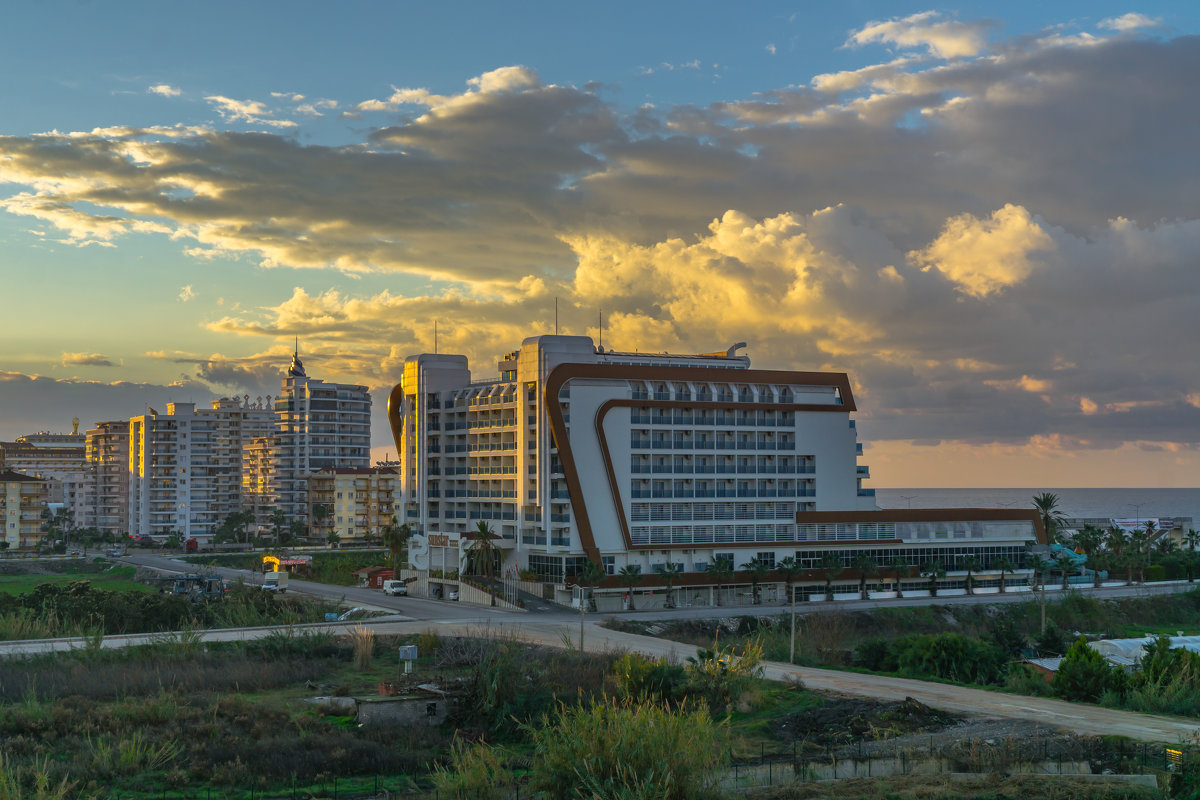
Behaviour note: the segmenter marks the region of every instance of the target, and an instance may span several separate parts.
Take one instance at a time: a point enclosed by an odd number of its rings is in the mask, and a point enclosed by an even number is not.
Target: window
[[[602,556],[601,561],[606,575],[615,575],[615,556]]]
[[[734,552],[718,552],[714,554],[714,561],[721,559],[725,559],[732,563],[734,560]]]

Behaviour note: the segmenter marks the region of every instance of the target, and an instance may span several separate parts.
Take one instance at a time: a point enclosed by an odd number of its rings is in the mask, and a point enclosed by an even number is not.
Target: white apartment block
[[[3,530],[0,540],[7,544],[7,550],[32,549],[44,538],[42,513],[47,509],[47,479],[32,476],[10,470],[0,470],[0,524]]]
[[[314,472],[328,468],[366,468],[370,466],[370,426],[371,398],[366,386],[330,383],[307,376],[297,352],[288,371],[282,379],[281,393],[274,403],[275,427],[269,446],[273,454],[269,478],[274,502],[288,520],[306,520],[308,512],[308,477]]]
[[[505,569],[533,569],[543,581],[562,583],[588,559],[602,564],[609,575],[634,564],[652,580],[668,563],[680,565],[685,575],[676,585],[712,583],[705,573],[717,557],[728,556],[738,568],[754,557],[772,566],[790,555],[810,569],[832,548],[848,567],[861,552],[880,560],[937,561],[951,571],[970,555],[989,565],[1021,554],[1040,534],[1032,512],[1009,510],[878,511],[873,491],[862,486],[870,471],[860,463],[851,388],[846,374],[752,369],[739,344],[723,352],[689,355],[604,351],[586,337],[537,335],[499,361],[499,378],[473,382],[465,356],[424,354],[409,357],[387,408],[402,467],[397,516],[412,527],[411,566],[416,569],[453,569],[463,562],[471,531],[484,520],[498,537]]]
[[[166,415],[151,408],[147,414],[130,418],[128,432],[129,453],[128,534],[162,536],[178,531],[186,537],[211,537],[228,515],[241,509],[243,444],[271,429],[272,415],[271,409],[225,398],[213,402],[211,408],[197,410],[193,403],[170,403]]]

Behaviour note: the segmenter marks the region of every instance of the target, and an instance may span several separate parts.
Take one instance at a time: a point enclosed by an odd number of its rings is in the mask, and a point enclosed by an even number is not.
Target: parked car
[[[385,580],[382,584],[383,591],[386,595],[393,596],[407,596],[407,583],[403,580]]]
[[[451,589],[446,592],[446,599],[452,601],[457,601],[459,598],[459,591],[456,589]]]
[[[119,547],[110,547],[105,551],[105,555],[111,558],[120,557],[124,555],[123,550]]]
[[[133,544],[139,547],[147,548],[156,546],[156,542],[150,535],[139,535],[133,539]]]

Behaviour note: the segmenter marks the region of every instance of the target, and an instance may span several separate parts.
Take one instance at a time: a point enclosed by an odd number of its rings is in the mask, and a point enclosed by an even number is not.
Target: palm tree
[[[1130,582],[1132,582],[1133,568],[1137,566],[1139,573],[1139,582],[1144,582],[1144,565],[1149,538],[1149,531],[1145,528],[1132,530],[1129,535],[1129,551],[1130,559],[1129,566]]]
[[[937,584],[939,579],[945,576],[946,570],[940,562],[931,560],[922,565],[921,570],[922,576],[930,578],[929,589],[931,597],[937,597]]]
[[[642,581],[643,578],[640,565],[630,564],[623,567],[619,570],[620,579],[627,587],[627,594],[629,602],[628,610],[635,610],[633,588]]]
[[[1015,573],[1017,566],[1013,561],[1007,558],[1000,558],[995,563],[995,567],[1001,572],[999,592],[1004,594],[1006,590],[1006,573]]]
[[[1189,529],[1185,537],[1185,540],[1190,550],[1195,552],[1199,543],[1200,545],[1200,533],[1193,529]]]
[[[588,601],[584,589],[596,586],[606,576],[606,571],[599,563],[589,560],[581,568],[575,577],[581,588],[579,608],[580,606],[580,654],[584,652],[584,624],[585,614],[590,604],[594,608],[594,598]]]
[[[662,571],[663,578],[667,585],[666,608],[674,608],[675,604],[673,600],[673,588],[675,581],[679,579],[683,571],[682,565],[675,562],[668,562],[664,567]]]
[[[1058,529],[1066,519],[1059,509],[1059,498],[1056,493],[1044,492],[1033,496],[1033,505],[1038,511],[1050,542],[1058,541]]]
[[[473,543],[470,552],[476,574],[481,574],[486,578],[492,606],[496,606],[496,592],[494,584],[497,572],[497,563],[500,550],[495,544],[493,531],[487,522],[482,520],[477,523],[477,529],[472,533]]]
[[[756,556],[742,565],[742,570],[746,572],[749,576],[752,584],[752,600],[753,604],[761,604],[760,589],[760,584],[766,577],[770,571],[770,566]]]
[[[817,564],[818,569],[823,570],[825,577],[825,589],[826,601],[831,602],[833,598],[832,582],[834,575],[840,573],[843,568],[843,563],[840,554],[831,550],[827,550],[822,555]]]
[[[380,531],[383,544],[388,551],[393,564],[393,572],[398,575],[401,554],[406,551],[411,532],[407,524],[396,526],[394,516],[391,521],[385,524]]]
[[[878,565],[874,558],[867,553],[860,552],[854,556],[852,567],[859,572],[859,586],[860,598],[864,600],[868,599],[868,595],[866,587],[868,575],[873,573],[878,569]]]
[[[273,538],[277,546],[281,542],[283,533],[287,525],[287,519],[285,514],[279,508],[273,508],[269,517],[272,528]]]
[[[1046,616],[1046,605],[1045,592],[1046,572],[1050,569],[1051,562],[1034,553],[1027,558],[1027,563],[1034,571],[1035,578],[1040,588],[1041,622],[1041,632],[1045,632],[1047,623]]]
[[[787,586],[788,598],[791,605],[791,628],[789,658],[789,663],[794,663],[796,611],[794,582],[804,571],[794,556],[788,556],[777,563],[776,570],[785,581]]]
[[[1088,555],[1088,563],[1093,573],[1093,588],[1098,589],[1101,583],[1101,579],[1100,574],[1102,570],[1106,569],[1110,558],[1108,554],[1102,551]]]
[[[974,573],[982,570],[982,565],[978,558],[974,556],[967,556],[960,561],[960,565],[967,573],[966,580],[967,587],[967,592],[970,596],[974,594]]]
[[[1062,573],[1062,582],[1061,589],[1065,592],[1068,588],[1068,577],[1070,568],[1074,565],[1072,560],[1064,552],[1055,558],[1055,562]]]
[[[713,575],[717,587],[716,596],[716,605],[721,606],[721,592],[724,583],[731,581],[734,575],[734,569],[732,557],[724,556],[719,556],[713,560],[709,570]]]

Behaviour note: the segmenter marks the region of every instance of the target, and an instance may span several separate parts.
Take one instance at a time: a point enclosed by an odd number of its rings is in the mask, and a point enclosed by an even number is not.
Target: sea
[[[1132,519],[1190,517],[1192,521],[1190,527],[1200,529],[1200,488],[1171,489],[1089,488],[1038,488],[1022,489],[1013,488],[999,489],[976,488],[972,489],[928,488],[896,489],[876,489],[876,505],[882,509],[901,508],[1033,508],[1032,497],[1047,491],[1058,495],[1060,512],[1067,517],[1096,517],[1114,519]]]

